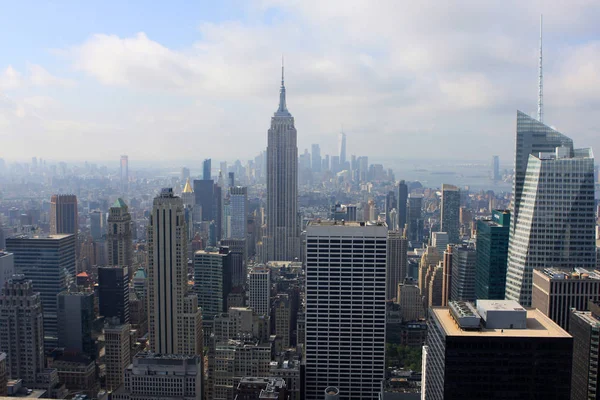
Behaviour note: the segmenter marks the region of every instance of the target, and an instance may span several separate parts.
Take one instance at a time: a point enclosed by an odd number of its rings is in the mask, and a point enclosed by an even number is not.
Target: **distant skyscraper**
[[[77,197],[74,195],[52,195],[50,206],[50,234],[76,234],[78,231],[78,220]]]
[[[407,254],[408,246],[407,239],[398,231],[388,231],[387,244],[386,274],[387,280],[386,299],[390,300],[396,297],[399,282],[402,283],[407,274]]]
[[[250,271],[249,280],[249,307],[253,309],[258,314],[269,315],[270,313],[271,271],[266,266],[257,266]]]
[[[129,276],[128,267],[112,266],[108,267],[98,267],[98,287],[99,315],[104,316],[106,319],[114,317],[118,318],[121,324],[129,323]]]
[[[395,226],[392,226],[390,215],[391,211],[393,210],[397,210],[398,208],[398,203],[396,195],[397,194],[393,191],[389,191],[386,197],[385,212],[386,210],[386,223],[388,227],[389,230],[395,230],[399,229]]]
[[[506,274],[509,236],[510,222],[510,212],[507,210],[492,210],[492,218],[482,219],[477,221],[476,257],[475,286],[476,299],[493,299],[500,300],[505,298]]]
[[[594,270],[596,262],[594,192],[594,161],[591,149],[575,149],[571,146],[558,147],[552,152],[529,156],[526,175],[521,192],[520,202],[515,204],[515,210],[519,211],[511,220],[506,287],[506,298],[516,300],[525,306],[531,306],[532,278],[533,269],[549,267],[571,268],[575,266]]]
[[[40,293],[43,310],[44,333],[47,349],[51,350],[57,347],[58,323],[58,310],[57,295],[67,289],[68,280],[75,279],[76,271],[76,252],[75,248],[76,242],[75,235],[65,235],[35,236],[21,235],[6,239],[6,249],[14,254],[15,270],[16,274],[22,274],[33,283],[33,290]]]
[[[27,387],[33,385],[38,381],[39,374],[45,369],[43,319],[41,297],[39,293],[35,292],[31,281],[26,279],[23,275],[14,275],[0,291],[0,352],[7,353],[7,375],[14,379],[22,379]]]
[[[122,193],[126,193],[128,191],[129,187],[129,177],[128,160],[128,156],[126,155],[122,155],[120,161],[120,179],[121,191]]]
[[[408,197],[408,234],[407,236],[410,241],[421,241],[423,234],[423,228],[422,209],[423,195],[415,194],[410,194]]]
[[[107,231],[107,238],[108,258],[110,266],[132,266],[133,262],[133,250],[132,235],[131,216],[128,211],[128,207],[122,199],[118,198],[109,210],[109,215],[107,221],[108,228]]]
[[[346,135],[344,132],[340,132],[339,137],[339,162],[342,167],[342,170],[347,160],[346,157]]]
[[[499,156],[495,155],[492,157],[492,161],[491,168],[492,166],[491,172],[491,176],[492,180],[497,181],[501,179],[499,165]]]
[[[227,298],[232,288],[232,258],[227,247],[223,247],[219,249],[211,248],[195,252],[194,257],[194,276],[195,278],[194,291],[198,297],[198,304],[202,309],[204,320],[212,320],[215,315],[228,311]]]
[[[181,182],[186,182],[190,177],[190,169],[186,167],[182,167],[181,171],[181,175],[180,178]]]
[[[449,233],[448,234],[449,243],[455,244],[460,243],[460,234],[459,230],[460,226],[459,222],[460,202],[460,193],[459,188],[453,185],[443,184],[442,187],[441,210],[441,231]]]
[[[476,257],[475,249],[466,245],[454,246],[452,253],[452,270],[451,291],[450,296],[451,300],[460,301],[473,301],[476,299],[475,294],[475,279]]]
[[[162,189],[160,195],[154,199],[153,209],[148,230],[148,296],[150,343],[154,352],[161,354],[198,354],[201,350],[201,317],[200,310],[197,305],[197,296],[187,294],[188,283],[187,278],[187,241],[185,237],[185,225],[182,200],[174,195],[172,189]]]
[[[89,356],[94,360],[96,352],[94,340],[92,338],[92,330],[94,319],[94,296],[93,292],[72,292],[66,291],[58,294],[58,346],[67,350],[79,352]]]
[[[320,148],[319,144],[312,144],[311,150],[312,150],[311,157],[312,167],[312,172],[317,173],[321,172],[322,168],[322,160],[321,155]]]
[[[408,192],[408,188],[404,180],[401,180],[398,185],[398,194],[397,198],[398,206],[397,211],[398,209],[398,223],[400,232],[404,231],[407,220],[407,210]]]
[[[211,168],[211,159],[205,159],[203,162],[203,180],[207,181],[212,179]]]
[[[14,267],[14,254],[0,251],[0,291],[4,287],[4,283],[8,281],[12,276],[15,272]]]
[[[106,224],[104,219],[106,215],[99,210],[94,210],[89,213],[90,225],[90,233],[93,240],[98,240],[102,238],[102,236],[105,234]]]
[[[267,235],[266,240],[268,261],[277,260],[293,260],[300,257],[300,239],[298,209],[298,161],[297,132],[294,126],[294,119],[287,109],[286,102],[286,92],[283,77],[283,65],[282,68],[282,79],[280,91],[279,107],[271,119],[271,127],[268,132],[267,163]]]
[[[231,221],[231,233],[230,237],[233,239],[247,239],[247,220],[248,210],[247,187],[236,186],[230,188]]]
[[[215,216],[214,207],[215,207],[214,202],[215,198],[214,189],[215,188],[214,181],[209,179],[210,180],[194,180],[193,185],[193,191],[195,198],[195,207],[200,207],[202,221],[210,221],[214,220],[214,214]]]
[[[491,300],[477,301],[477,306],[463,302],[451,302],[449,307],[432,307],[428,324],[427,345],[424,349],[421,399],[430,400],[524,399],[533,397],[548,399],[569,399],[571,387],[571,371],[573,348],[573,338],[538,310],[521,308],[515,301]]]
[[[333,384],[340,388],[340,399],[377,399],[385,376],[386,268],[387,239],[388,233],[386,225],[360,222],[345,222],[324,221],[309,223],[306,233],[306,356],[305,391],[307,400],[322,399],[325,389]]]

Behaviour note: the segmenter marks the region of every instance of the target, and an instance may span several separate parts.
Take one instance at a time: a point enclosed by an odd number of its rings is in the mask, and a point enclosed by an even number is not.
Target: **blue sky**
[[[296,119],[300,153],[312,143],[321,143],[324,153],[334,152],[337,133],[342,123],[347,134],[349,152],[390,158],[488,159],[492,154],[500,154],[504,161],[512,158],[516,109],[535,112],[537,87],[537,40],[539,13],[544,12],[545,98],[547,123],[572,136],[579,147],[599,144],[600,42],[600,3],[593,0],[577,0],[569,3],[459,0],[451,2],[368,1],[262,0],[258,1],[172,1],[168,2],[108,1],[5,2],[0,13],[0,158],[25,159],[35,156],[50,159],[83,160],[112,160],[127,152],[131,159],[169,161],[209,157],[228,160],[252,158],[266,146],[266,132],[278,98],[280,56],[285,53],[288,106]]]

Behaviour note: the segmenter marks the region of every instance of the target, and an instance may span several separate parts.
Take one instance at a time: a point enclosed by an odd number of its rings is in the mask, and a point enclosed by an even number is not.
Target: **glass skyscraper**
[[[477,299],[488,299],[501,300],[505,298],[505,292],[507,260],[510,226],[510,211],[506,210],[493,210],[491,218],[477,220],[477,235],[476,250],[477,254],[475,280],[476,281],[475,290]]]

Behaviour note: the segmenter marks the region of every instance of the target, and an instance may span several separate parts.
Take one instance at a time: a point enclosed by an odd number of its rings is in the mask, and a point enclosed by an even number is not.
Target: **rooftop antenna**
[[[541,13],[540,18],[540,27],[539,50],[539,65],[538,98],[538,105],[537,118],[539,122],[543,122],[543,68],[542,63],[543,59],[542,54],[542,34],[543,20],[543,16]]]

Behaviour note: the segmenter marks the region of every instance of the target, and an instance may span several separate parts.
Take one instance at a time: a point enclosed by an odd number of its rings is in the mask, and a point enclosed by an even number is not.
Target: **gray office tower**
[[[268,132],[267,163],[267,233],[264,239],[267,251],[266,261],[280,261],[293,260],[300,257],[300,234],[298,212],[298,161],[297,132],[294,124],[294,120],[286,105],[286,91],[284,83],[282,66],[282,78],[280,91],[279,106],[271,120],[271,126]]]
[[[452,273],[450,299],[457,301],[475,301],[475,280],[476,258],[477,254],[474,248],[467,245],[462,245],[460,246],[454,246],[452,252],[452,266],[451,275]]]
[[[346,135],[344,132],[340,132],[339,137],[339,163],[341,167],[341,169],[344,169],[344,166],[346,162]]]
[[[326,387],[334,385],[340,389],[340,399],[378,399],[381,383],[385,377],[386,267],[387,227],[380,223],[322,221],[309,223],[306,232],[306,326],[305,347],[306,359],[305,388],[306,400],[321,400]]]
[[[598,367],[598,362],[600,358],[600,351],[599,347],[600,337],[600,304],[590,301],[589,304],[589,311],[579,311],[572,309],[570,316],[570,323],[569,332],[573,337],[573,363],[571,387],[571,400],[585,400],[596,399],[598,394],[600,381],[600,375]]]
[[[408,191],[408,187],[405,181],[401,180],[398,185],[398,194],[397,198],[398,206],[398,223],[400,232],[404,231],[407,220],[407,211]]]
[[[443,184],[442,187],[441,212],[441,227],[440,231],[448,233],[448,237],[449,243],[454,244],[460,243],[460,234],[459,230],[460,226],[459,222],[460,200],[460,190],[454,185]]]
[[[95,344],[92,335],[92,330],[94,319],[94,292],[72,292],[66,291],[58,294],[58,346],[67,350],[85,354],[94,360],[96,355]]]
[[[410,194],[408,197],[408,234],[407,236],[410,241],[421,241],[423,236],[423,226],[422,209],[423,195],[419,194]]]
[[[67,289],[68,280],[75,279],[76,271],[76,240],[75,235],[67,234],[60,234],[56,235],[21,235],[6,239],[6,249],[14,254],[15,273],[24,275],[26,279],[31,280],[33,284],[33,290],[40,293],[43,308],[45,344],[47,350],[51,350],[58,346],[58,333],[57,318],[58,310],[57,295]]]
[[[388,227],[389,230],[395,230],[398,228],[395,226],[393,226],[390,214],[392,210],[396,210],[397,213],[398,209],[398,203],[395,192],[390,190],[386,196],[385,212],[386,210],[386,223]]]
[[[518,301],[525,306],[531,306],[533,269],[550,267],[565,268],[577,267],[594,269],[596,261],[594,195],[594,161],[591,149],[574,149],[571,139],[520,112],[517,121],[517,144],[514,215],[511,219],[506,286],[506,298]],[[527,153],[526,172],[522,173],[523,151],[540,150],[535,154]]]
[[[205,159],[203,162],[203,180],[207,181],[210,180],[211,180],[211,159]]]
[[[311,150],[312,150],[311,158],[312,166],[312,172],[317,173],[321,172],[322,168],[322,161],[319,144],[312,144]]]
[[[502,179],[502,176],[500,175],[499,162],[499,156],[495,155],[492,157],[492,161],[491,168],[492,166],[491,175],[491,179],[495,181]]]
[[[247,235],[247,219],[248,209],[247,188],[241,186],[229,187],[231,214],[231,233],[230,237],[233,239],[246,239]]]

